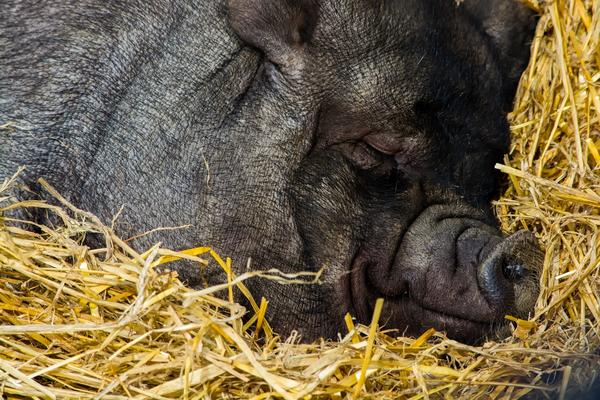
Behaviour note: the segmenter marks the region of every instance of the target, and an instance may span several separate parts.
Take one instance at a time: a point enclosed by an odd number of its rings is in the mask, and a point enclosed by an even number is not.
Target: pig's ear
[[[531,42],[534,34],[537,19],[535,13],[516,0],[465,0],[463,5],[492,40],[498,52],[506,83],[505,90],[511,102],[514,96],[519,79],[529,60]]]
[[[229,0],[229,12],[230,22],[234,30],[242,40],[265,53],[271,62],[284,66],[293,67],[293,63],[297,61],[302,48],[311,38],[317,22],[319,13],[319,0]]]

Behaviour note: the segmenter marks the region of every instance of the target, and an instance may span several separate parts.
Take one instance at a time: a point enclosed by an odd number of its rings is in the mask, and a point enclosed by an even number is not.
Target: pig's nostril
[[[512,282],[516,282],[522,280],[525,275],[525,268],[523,265],[516,263],[509,263],[503,267],[503,274],[506,279]]]
[[[527,315],[534,305],[538,290],[536,283],[536,278],[542,266],[543,256],[531,233],[521,231],[510,236],[497,245],[485,256],[485,260],[480,265],[478,271],[478,282],[482,292],[491,307],[500,315],[508,311]]]

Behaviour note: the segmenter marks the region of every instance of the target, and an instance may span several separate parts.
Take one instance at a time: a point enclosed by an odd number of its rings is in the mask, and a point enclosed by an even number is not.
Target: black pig
[[[279,268],[289,272],[324,268],[323,285],[286,286],[259,279],[248,282],[253,295],[270,299],[269,318],[279,333],[299,329],[306,339],[334,336],[343,329],[343,315],[348,311],[361,322],[369,322],[376,297],[386,298],[382,323],[407,334],[418,334],[430,326],[447,332],[453,338],[476,341],[503,324],[505,314],[527,316],[536,301],[541,253],[530,234],[522,232],[503,239],[489,206],[500,185],[493,166],[508,151],[509,133],[506,118],[520,73],[526,65],[534,21],[530,12],[513,0],[468,0],[459,5],[451,0],[186,0],[72,1],[4,0],[0,17],[0,124],[9,124],[0,133],[0,180],[26,165],[21,183],[34,187],[37,176],[45,178],[75,204],[108,220],[124,206],[116,231],[126,237],[160,226],[192,225],[188,230],[160,231],[135,241],[139,249],[159,240],[173,249],[209,244],[240,262],[251,256],[253,268]],[[192,286],[201,282],[197,266],[182,265],[178,272]],[[219,271],[208,271],[209,284],[224,279]]]

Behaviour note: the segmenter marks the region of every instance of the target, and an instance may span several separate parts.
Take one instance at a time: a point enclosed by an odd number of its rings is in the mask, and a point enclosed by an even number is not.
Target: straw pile
[[[416,338],[393,338],[377,329],[377,308],[371,326],[355,326],[347,318],[348,334],[335,343],[299,344],[295,338],[279,338],[264,318],[267,301],[253,301],[253,318],[245,324],[241,318],[244,310],[234,302],[222,300],[216,292],[228,291],[227,285],[194,291],[183,286],[172,274],[157,272],[156,267],[182,256],[209,268],[224,268],[231,284],[243,290],[247,275],[235,277],[231,272],[231,259],[224,260],[208,248],[197,248],[176,254],[157,245],[140,255],[93,217],[64,202],[61,208],[37,202],[19,203],[8,197],[9,181],[0,186],[0,214],[18,207],[43,207],[65,223],[58,228],[41,227],[40,235],[22,230],[0,217],[0,396],[7,398],[254,398],[319,398],[502,399],[523,397],[560,398],[585,390],[600,371],[600,305],[600,259],[598,255],[600,216],[600,0],[572,0],[530,4],[542,14],[532,48],[532,61],[523,78],[512,118],[513,149],[500,169],[509,176],[511,184],[496,208],[504,230],[508,232],[523,228],[535,231],[547,250],[541,293],[534,316],[528,322],[512,318],[513,336],[501,342],[490,342],[478,347],[463,345],[431,330]],[[107,249],[91,250],[81,244],[87,232],[100,232],[106,236]],[[270,270],[271,279],[311,281],[311,276],[284,276]]]

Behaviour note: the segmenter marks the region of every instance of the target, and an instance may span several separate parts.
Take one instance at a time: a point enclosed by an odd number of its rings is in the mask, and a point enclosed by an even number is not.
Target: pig
[[[520,75],[526,66],[535,22],[533,14],[514,0],[396,0],[202,0],[58,1],[4,0],[0,20],[0,151],[0,180],[24,166],[15,195],[24,198],[38,191],[37,179],[42,176],[77,207],[90,211],[107,223],[120,212],[113,229],[125,239],[161,226],[188,228],[159,230],[131,241],[140,251],[157,242],[176,250],[209,244],[222,254],[233,257],[236,273],[252,270],[277,268],[285,272],[322,271],[319,285],[285,285],[258,277],[246,282],[254,297],[269,299],[267,318],[276,331],[284,335],[297,329],[305,340],[333,338],[346,330],[343,317],[348,312],[360,323],[369,323],[377,298],[385,299],[380,325],[405,335],[418,335],[431,326],[458,340],[473,343],[506,331],[505,314],[527,318],[536,302],[542,254],[532,233],[520,232],[505,237],[500,231],[491,206],[503,183],[493,167],[509,149],[508,115]],[[203,270],[193,263],[173,265],[182,280],[193,287],[222,282],[226,278],[218,268]],[[48,224],[43,214],[24,216]],[[242,295],[236,299],[249,306]]]

